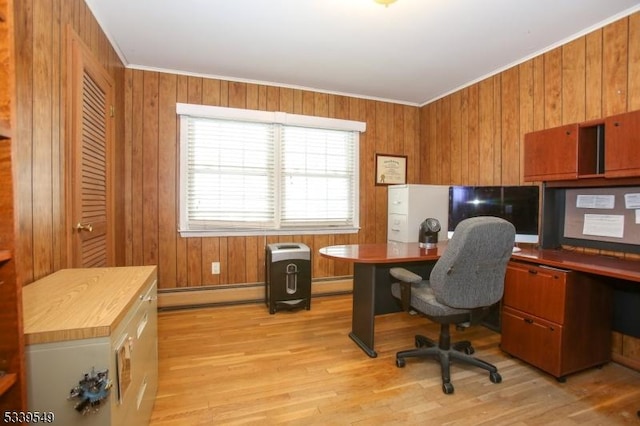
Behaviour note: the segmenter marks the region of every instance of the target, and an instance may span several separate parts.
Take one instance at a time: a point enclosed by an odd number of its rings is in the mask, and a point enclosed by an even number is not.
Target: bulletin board
[[[630,187],[579,188],[566,190],[564,228],[564,237],[628,244],[640,245],[640,187]]]

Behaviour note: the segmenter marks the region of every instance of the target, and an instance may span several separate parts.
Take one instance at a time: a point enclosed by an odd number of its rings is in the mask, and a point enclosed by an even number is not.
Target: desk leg
[[[354,263],[353,295],[352,324],[352,330],[349,335],[352,340],[372,358],[378,357],[374,349],[374,332],[375,310],[375,282],[376,268],[375,264],[368,264]]]

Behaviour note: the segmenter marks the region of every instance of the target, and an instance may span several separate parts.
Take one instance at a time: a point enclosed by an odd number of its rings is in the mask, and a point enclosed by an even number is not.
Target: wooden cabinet
[[[24,364],[24,346],[22,329],[21,298],[21,289],[17,281],[14,252],[14,210],[12,148],[13,141],[11,124],[14,81],[13,68],[13,17],[12,0],[0,0],[0,414],[7,410],[24,411],[26,407],[26,396]]]
[[[629,177],[640,176],[640,110],[609,117],[605,120],[606,137],[605,150],[605,177]]]
[[[23,296],[28,388],[28,410],[44,413],[54,412],[56,424],[97,426],[148,425],[156,394],[158,369],[157,338],[157,268],[153,266],[136,267],[92,268],[60,270],[25,287]],[[68,399],[70,391],[91,370],[100,371],[107,369],[112,385],[109,394],[96,413],[79,414],[74,407],[79,401]]]
[[[0,137],[0,412],[7,410],[23,410],[25,406],[24,367],[24,347],[22,329],[21,306],[21,289],[16,279],[16,273],[15,260],[13,256],[14,250],[13,187],[11,153],[11,139],[7,138],[7,133],[2,133]]]
[[[577,178],[578,125],[572,124],[525,134],[524,154],[525,158],[524,167],[524,181],[565,180]]]
[[[611,355],[611,331],[612,297],[611,288],[589,275],[531,264],[513,261],[508,264],[503,301],[501,349],[506,352],[535,366],[559,379],[563,379],[568,374],[609,362]]]
[[[640,110],[592,121],[562,126],[529,133],[525,135],[524,156],[524,181],[546,181],[569,180],[604,177],[609,178],[634,177],[640,176]]]

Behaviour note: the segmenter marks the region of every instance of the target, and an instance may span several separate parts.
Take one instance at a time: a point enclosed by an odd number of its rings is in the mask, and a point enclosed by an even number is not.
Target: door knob
[[[80,222],[78,222],[76,226],[76,230],[79,232],[81,231],[85,231],[92,232],[93,230],[93,228],[91,224],[83,224]]]

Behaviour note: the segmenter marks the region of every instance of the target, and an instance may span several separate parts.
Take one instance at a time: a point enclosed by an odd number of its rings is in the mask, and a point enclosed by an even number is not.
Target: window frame
[[[359,163],[359,135],[366,130],[366,123],[348,120],[293,114],[277,111],[272,112],[256,110],[177,103],[176,108],[179,124],[179,153],[180,157],[179,188],[179,207],[178,230],[182,237],[241,236],[274,235],[340,234],[355,233],[359,231]],[[188,169],[188,130],[187,121],[189,117],[218,119],[273,124],[284,126],[306,127],[320,129],[356,132],[354,144],[353,185],[353,222],[351,226],[331,226],[321,227],[315,226],[305,227],[283,228],[280,222],[279,199],[275,204],[276,227],[260,228],[230,228],[190,229],[187,209]],[[275,171],[279,175],[282,166],[279,159],[279,143],[275,143],[276,158]],[[276,187],[273,191],[281,196],[280,189]]]

